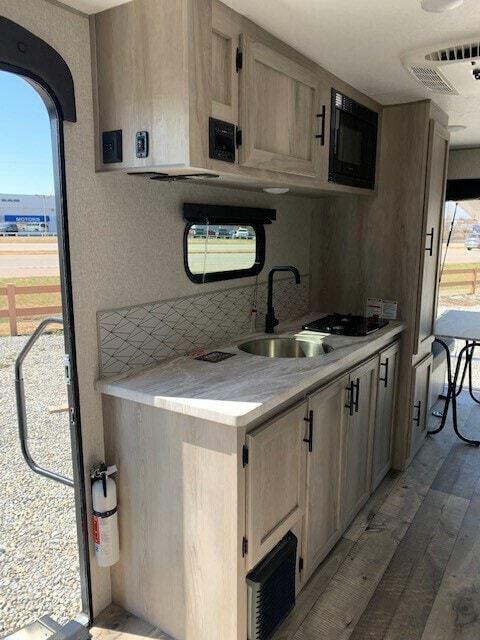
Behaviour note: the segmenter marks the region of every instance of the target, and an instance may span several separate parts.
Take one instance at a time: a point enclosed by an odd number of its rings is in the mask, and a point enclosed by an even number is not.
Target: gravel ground
[[[0,337],[0,637],[47,613],[62,624],[80,611],[80,588],[73,490],[38,475],[30,471],[21,457],[17,428],[14,387],[14,360],[28,338],[23,337]],[[44,335],[28,356],[24,368],[30,448],[34,459],[43,466],[71,477],[71,455],[67,412],[49,414],[48,407],[65,404],[67,400],[63,371],[63,335]]]

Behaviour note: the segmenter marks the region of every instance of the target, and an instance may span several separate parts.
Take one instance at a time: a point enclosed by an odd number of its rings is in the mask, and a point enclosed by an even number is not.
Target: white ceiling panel
[[[127,2],[131,0],[60,0],[60,2],[88,15],[100,12]]]

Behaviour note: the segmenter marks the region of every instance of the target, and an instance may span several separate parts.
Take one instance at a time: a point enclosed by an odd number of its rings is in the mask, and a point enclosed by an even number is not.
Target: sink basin
[[[333,347],[320,340],[308,340],[300,338],[291,337],[283,338],[265,338],[248,341],[237,346],[242,351],[250,354],[272,358],[293,358],[316,357],[321,356],[333,351]]]

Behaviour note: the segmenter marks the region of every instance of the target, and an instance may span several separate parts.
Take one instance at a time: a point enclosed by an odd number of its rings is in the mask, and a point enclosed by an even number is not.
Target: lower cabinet
[[[346,408],[348,413],[346,423],[342,486],[342,516],[343,526],[347,526],[370,495],[371,483],[371,460],[375,413],[375,403],[377,386],[378,366],[378,357],[375,357],[357,368],[350,373],[347,389],[347,399]]]
[[[306,450],[306,504],[303,546],[303,571],[302,580],[307,580],[311,574],[342,534],[341,505],[341,476],[343,444],[346,418],[345,406],[345,389],[348,383],[347,375],[310,396],[308,405],[309,413],[308,418],[312,420],[311,431],[312,436],[310,445]]]
[[[427,431],[430,381],[433,359],[431,353],[414,367],[414,373],[412,383],[412,395],[410,445],[409,447],[410,457],[414,456],[424,441]]]
[[[373,487],[390,467],[398,347],[396,343],[376,356],[319,390],[310,394],[306,400],[268,423],[247,434],[248,460],[246,464],[246,535],[248,542],[246,569],[251,570],[292,528],[301,533],[300,545],[301,553],[301,583],[305,583],[339,538],[371,494]]]
[[[379,373],[377,383],[377,393],[372,468],[372,492],[376,489],[391,467],[393,439],[397,377],[399,353],[399,344],[396,343],[379,353]]]
[[[305,486],[305,442],[307,401],[305,401],[270,422],[247,434],[246,444],[248,448],[248,464],[246,468],[247,512],[247,538],[248,542],[247,569],[253,568],[283,537],[304,514]]]

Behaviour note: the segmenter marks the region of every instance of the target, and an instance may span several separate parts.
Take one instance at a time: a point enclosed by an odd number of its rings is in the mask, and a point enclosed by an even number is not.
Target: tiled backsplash
[[[99,345],[99,375],[103,377],[129,372],[175,356],[183,355],[197,348],[202,348],[236,339],[252,332],[251,311],[254,293],[254,285],[231,288],[219,291],[101,312],[97,314]],[[277,318],[284,321],[308,314],[310,302],[310,275],[303,275],[300,285],[295,285],[292,277],[277,277],[274,286],[274,305]],[[256,324],[257,331],[263,327],[266,307],[267,284],[263,282],[258,284],[257,303],[258,314]]]

